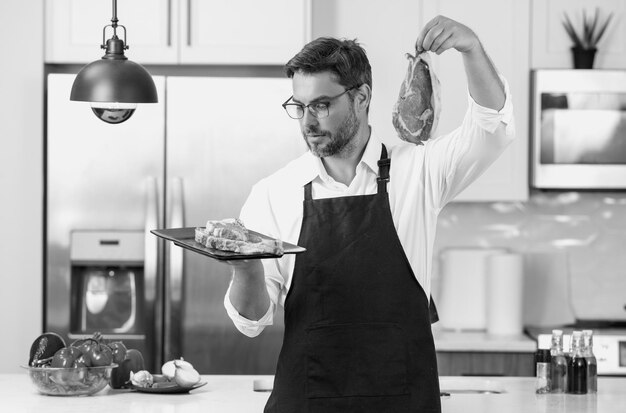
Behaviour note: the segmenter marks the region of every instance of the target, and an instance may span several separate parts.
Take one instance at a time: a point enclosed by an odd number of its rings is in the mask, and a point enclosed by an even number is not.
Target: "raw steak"
[[[225,251],[229,251],[242,254],[256,254],[267,253],[282,256],[284,252],[281,240],[268,239],[263,238],[248,231],[240,220],[236,219],[227,219],[220,221],[208,221],[205,228],[196,228],[195,233],[195,241],[209,248]]]
[[[429,139],[436,128],[440,111],[440,84],[435,74],[430,67],[430,59],[428,52],[416,53],[415,57],[408,53],[406,54],[409,64],[406,76],[401,86],[398,100],[394,106],[392,113],[392,122],[401,139],[416,144],[420,144]]]

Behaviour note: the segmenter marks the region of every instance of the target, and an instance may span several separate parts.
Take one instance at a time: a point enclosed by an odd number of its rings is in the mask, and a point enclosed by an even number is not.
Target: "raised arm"
[[[440,54],[446,50],[453,48],[462,54],[465,69],[468,81],[469,92],[472,97],[479,105],[499,111],[503,108],[505,100],[505,92],[495,67],[486,53],[476,34],[468,27],[458,22],[443,16],[437,16],[428,22],[421,31],[416,42],[416,48],[420,51],[425,50]]]

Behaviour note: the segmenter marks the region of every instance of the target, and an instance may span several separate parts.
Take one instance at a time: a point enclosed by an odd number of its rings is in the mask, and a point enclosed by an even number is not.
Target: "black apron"
[[[311,183],[306,184],[302,227],[298,244],[307,248],[306,252],[297,256],[291,286],[285,302],[285,334],[276,372],[273,391],[265,408],[266,413],[394,412],[441,412],[436,356],[430,323],[429,300],[416,279],[394,228],[387,191],[390,164],[384,144],[379,165],[378,194],[312,200]]]

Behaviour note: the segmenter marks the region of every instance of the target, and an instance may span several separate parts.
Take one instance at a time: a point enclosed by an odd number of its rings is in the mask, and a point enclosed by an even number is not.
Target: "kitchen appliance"
[[[45,330],[60,333],[68,342],[101,331],[107,339],[124,341],[128,347],[141,349],[150,371],[157,371],[163,361],[184,356],[203,374],[273,374],[283,336],[282,313],[278,312],[275,324],[253,340],[238,332],[224,310],[223,301],[230,279],[229,267],[213,259],[186,251],[151,234],[150,229],[204,226],[207,220],[237,216],[253,184],[306,151],[297,123],[286,116],[280,104],[292,93],[290,79],[276,78],[154,76],[160,103],[145,106],[124,123],[113,125],[102,122],[85,110],[82,103],[69,101],[74,74],[50,74],[47,79],[45,278]]]
[[[101,48],[105,50],[105,54],[102,58],[84,66],[76,76],[71,92],[70,99],[76,101],[89,102],[95,115],[104,122],[117,124],[128,120],[134,112],[138,103],[156,103],[158,99],[154,82],[149,72],[142,66],[128,59],[123,52],[130,47],[126,41],[126,26],[118,25],[117,10],[117,0],[112,0],[112,13],[111,24],[104,27]],[[105,41],[105,34],[108,27],[112,28],[112,37]],[[117,35],[118,27],[124,30],[122,40]]]
[[[532,114],[531,183],[533,187],[544,189],[626,189],[626,70],[580,70],[535,70],[532,74]]]

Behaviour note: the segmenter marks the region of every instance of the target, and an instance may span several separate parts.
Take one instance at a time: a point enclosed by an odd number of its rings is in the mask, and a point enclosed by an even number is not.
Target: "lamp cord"
[[[116,30],[118,21],[119,21],[117,17],[117,0],[112,0],[112,19],[111,17],[112,26],[114,31],[114,35],[116,35]]]

